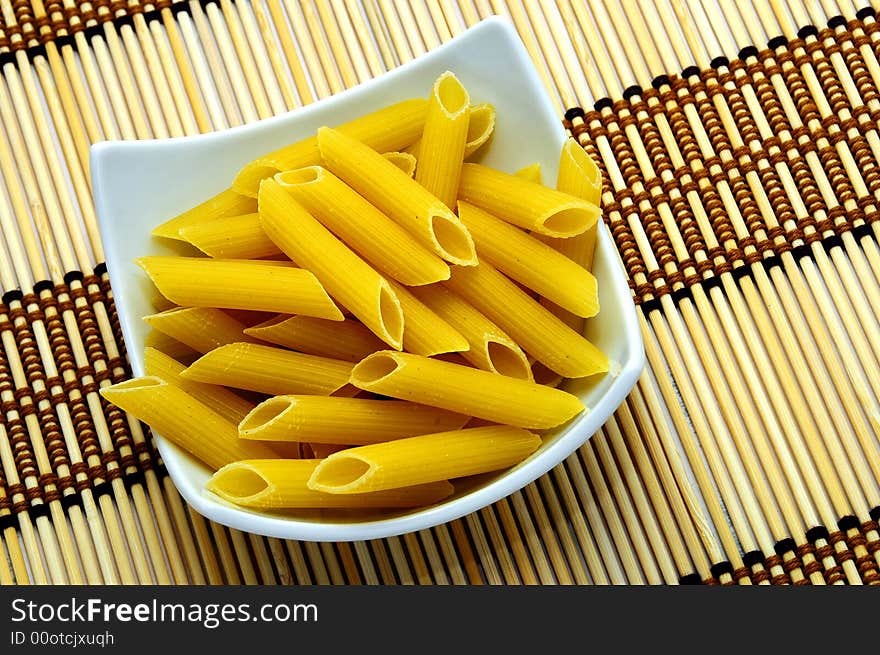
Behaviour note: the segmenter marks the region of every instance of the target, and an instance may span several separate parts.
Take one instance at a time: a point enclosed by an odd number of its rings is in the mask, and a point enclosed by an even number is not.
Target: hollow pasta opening
[[[270,485],[259,473],[241,464],[231,464],[216,472],[210,481],[209,488],[217,494],[230,500],[238,501],[251,498],[268,490]]]
[[[321,168],[317,166],[309,166],[280,173],[276,176],[276,180],[280,184],[289,186],[306,184],[314,182],[321,178],[322,174]]]
[[[265,401],[257,406],[243,418],[239,426],[239,430],[241,434],[252,434],[266,428],[272,422],[293,406],[294,402],[279,396]]]
[[[474,245],[469,233],[463,225],[446,216],[437,213],[431,217],[431,228],[437,243],[442,250],[446,254],[445,258],[451,259],[455,263],[472,263],[475,259]]]
[[[506,344],[495,341],[487,341],[487,353],[490,361],[495,371],[502,375],[522,379],[529,379],[529,369],[527,361],[517,351]]]
[[[462,111],[469,103],[469,99],[466,90],[452,73],[445,73],[438,81],[436,87],[436,94],[441,104],[446,111],[451,114],[456,114]]]
[[[316,468],[312,476],[312,480],[316,486],[329,488],[342,488],[351,485],[368,473],[372,469],[370,464],[356,457],[346,455],[345,456],[329,458]]]
[[[589,213],[586,209],[579,207],[572,207],[562,209],[548,216],[543,223],[544,227],[560,235],[568,236],[577,234],[584,231],[589,222]]]
[[[480,104],[472,107],[470,112],[466,146],[469,149],[475,148],[484,143],[493,132],[495,123],[495,112],[488,104]]]
[[[392,353],[376,353],[368,357],[355,366],[352,372],[351,378],[352,382],[359,384],[368,384],[377,382],[397,370],[402,365],[394,357]]]
[[[403,333],[404,329],[404,319],[400,304],[392,290],[385,283],[380,287],[379,306],[380,318],[383,325],[395,347],[402,346]]]
[[[406,152],[390,152],[383,155],[386,160],[393,164],[407,175],[407,176],[412,177],[416,169],[417,161],[413,155]]]

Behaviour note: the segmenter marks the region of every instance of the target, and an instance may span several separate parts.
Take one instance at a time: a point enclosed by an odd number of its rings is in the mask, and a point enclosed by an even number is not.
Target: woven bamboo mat
[[[0,584],[54,583],[443,584],[663,583],[782,584],[877,583],[880,560],[880,323],[880,212],[880,27],[872,9],[843,0],[775,0],[752,2],[481,0],[276,0],[188,2],[0,0],[0,292],[0,532]],[[254,537],[207,521],[185,506],[168,477],[146,429],[100,399],[97,389],[129,375],[90,196],[87,147],[94,141],[189,135],[264,118],[333,94],[417,56],[492,13],[511,16],[568,128],[604,169],[604,219],[613,233],[639,309],[650,364],[626,403],[588,443],[545,477],[491,507],[431,530],[370,542],[321,544]]]

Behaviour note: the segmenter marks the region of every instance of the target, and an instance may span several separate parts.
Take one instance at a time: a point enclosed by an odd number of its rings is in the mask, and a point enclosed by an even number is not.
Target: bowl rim
[[[425,508],[416,508],[410,513],[369,520],[340,523],[322,519],[314,521],[265,513],[229,504],[200,489],[185,471],[181,457],[189,457],[160,434],[155,435],[158,448],[172,481],[185,501],[205,517],[227,526],[265,536],[323,542],[352,541],[390,537],[428,528],[457,519],[494,503],[525,487],[561,463],[593,435],[624,400],[635,384],[645,364],[644,346],[634,304],[624,273],[612,276],[616,287],[610,292],[623,298],[621,310],[628,315],[625,323],[626,349],[631,355],[620,367],[601,399],[602,404],[612,408],[597,421],[594,410],[582,416],[588,425],[568,430],[534,456],[484,486]],[[100,141],[90,147],[90,160],[93,171],[99,169],[104,158],[115,151],[141,148],[170,143],[222,140],[230,135],[262,130],[288,120],[293,112],[304,118],[319,113],[328,105],[358,93],[381,79],[404,75],[424,58],[438,55],[458,47],[461,42],[477,38],[487,30],[499,30],[513,46],[513,55],[521,59],[530,70],[535,68],[511,20],[504,16],[493,16],[478,23],[447,42],[381,75],[305,106],[254,122],[195,135],[133,141]],[[616,250],[606,224],[600,222],[598,250],[613,255]],[[555,114],[559,114],[542,84],[539,102]],[[99,175],[95,175],[94,198],[100,195]],[[98,212],[99,225],[104,232],[105,212]],[[125,321],[121,321],[124,337],[128,336]]]

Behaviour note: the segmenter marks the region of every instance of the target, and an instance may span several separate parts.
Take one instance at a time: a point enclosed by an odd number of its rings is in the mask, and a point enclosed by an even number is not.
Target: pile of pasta
[[[451,71],[436,78],[428,99],[410,99],[317,133],[246,164],[228,189],[155,228],[154,236],[191,243],[206,256],[146,256],[137,261],[158,289],[160,312],[144,318],[152,328],[145,354],[146,376],[106,387],[101,394],[212,469],[207,489],[235,505],[258,509],[420,507],[441,501],[455,491],[451,481],[505,469],[522,462],[542,445],[542,434],[586,410],[579,398],[558,388],[560,380],[607,373],[609,359],[583,335],[584,321],[599,312],[597,283],[590,270],[596,240],[601,182],[597,166],[572,139],[563,147],[556,189],[542,184],[537,164],[511,175],[467,160],[492,138],[496,117],[492,104],[472,104],[466,89]]]

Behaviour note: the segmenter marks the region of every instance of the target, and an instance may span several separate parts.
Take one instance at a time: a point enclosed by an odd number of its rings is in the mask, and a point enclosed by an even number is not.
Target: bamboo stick
[[[345,577],[339,563],[336,553],[331,544],[325,542],[320,544],[320,552],[324,561],[324,564],[332,582],[332,584],[341,585],[346,583]],[[354,580],[350,580],[350,584],[359,584]]]
[[[309,585],[313,584],[311,574],[300,542],[293,540],[285,540],[283,543],[293,567],[295,579],[291,584],[305,585]]]
[[[492,506],[479,510],[479,519],[485,526],[491,542],[495,557],[499,564],[503,578],[503,583],[510,585],[520,584],[521,580],[519,572],[515,564],[509,548],[509,544],[505,539]]]
[[[331,584],[331,580],[320,549],[319,544],[312,542],[305,542],[304,546],[315,577],[316,584]]]
[[[449,585],[450,581],[449,577],[440,557],[432,531],[429,529],[425,529],[418,532],[418,536],[427,562],[430,566],[430,572],[433,577],[434,584],[441,585]]]
[[[409,553],[416,580],[419,585],[430,585],[435,583],[426,563],[418,537],[417,533],[409,533],[404,535],[404,542],[407,548],[407,552]]]
[[[340,542],[335,545],[340,557],[345,573],[345,578],[347,578],[347,584],[354,585],[360,585],[364,584],[353,553],[352,548],[349,542]]]
[[[504,532],[505,541],[509,544],[521,582],[525,585],[538,585],[540,573],[536,575],[536,571],[543,570],[546,576],[547,567],[543,559],[538,563],[532,563],[527,546],[523,542],[523,536],[520,531],[510,506],[513,496],[499,500],[493,507],[498,512],[501,526]]]
[[[448,572],[451,583],[455,585],[466,585],[467,581],[464,570],[457,553],[452,537],[446,524],[441,524],[430,529],[436,536],[445,565],[445,567]]]
[[[406,586],[411,586],[415,584],[406,555],[406,553],[399,537],[393,536],[386,540],[394,564],[394,568],[400,584]]]
[[[524,487],[525,500],[521,492],[513,496],[513,504],[517,512],[517,517],[528,544],[540,576],[542,584],[561,584],[570,585],[573,581],[565,558],[556,535],[553,531],[545,508],[536,484],[532,483]]]
[[[460,553],[460,558],[463,562],[467,578],[466,584],[477,585],[484,585],[483,574],[475,556],[468,533],[461,519],[456,519],[450,523],[454,540],[455,549]]]
[[[380,580],[373,562],[369,547],[366,541],[358,541],[353,543],[356,555],[361,566],[361,569],[364,573],[364,577],[366,584],[375,586],[380,584]]]

